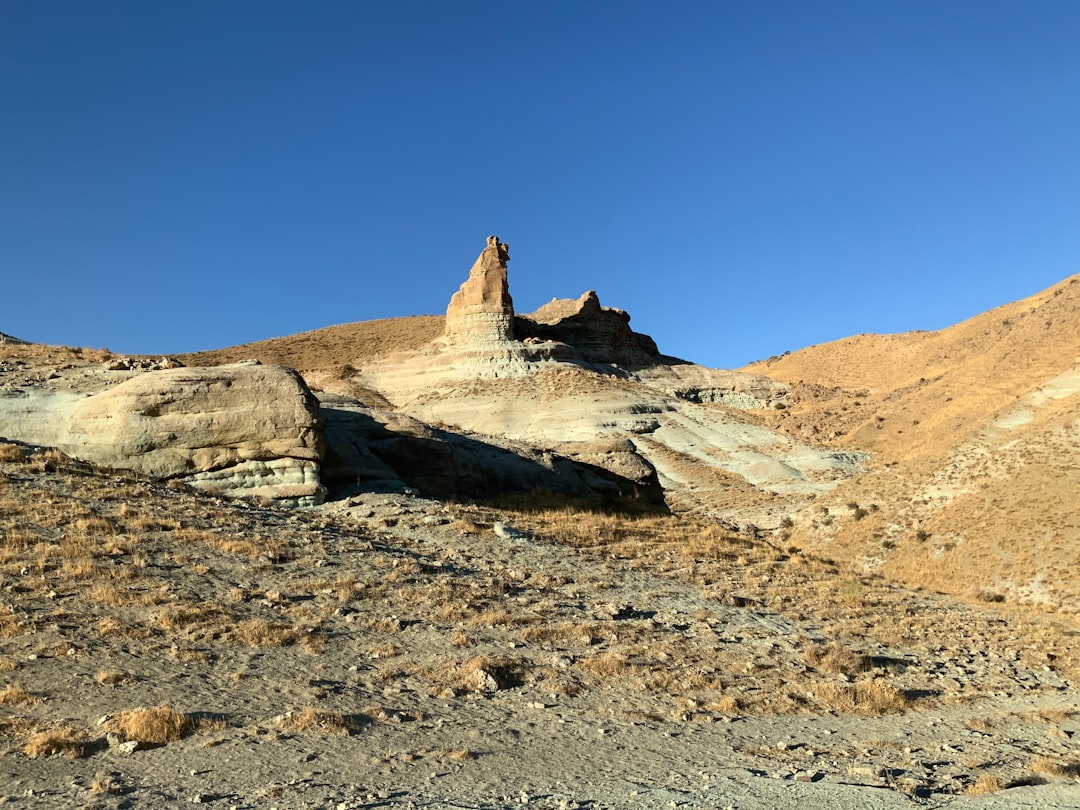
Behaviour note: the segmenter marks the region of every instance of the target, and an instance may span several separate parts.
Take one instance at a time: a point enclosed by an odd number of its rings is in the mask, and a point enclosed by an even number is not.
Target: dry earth
[[[287,511],[215,498],[11,444],[0,447],[3,606],[0,610],[0,801],[15,807],[147,807],[182,801],[226,807],[736,807],[1077,806],[1080,763],[1073,740],[1080,725],[1072,622],[1003,605],[974,606],[845,573],[835,565],[668,514],[611,515],[526,499],[497,505],[448,504],[402,495],[365,495],[315,510]]]
[[[934,588],[967,597],[999,599],[1076,612],[1080,606],[1080,519],[1076,508],[1080,480],[1080,277],[1073,277],[1035,296],[998,308],[945,330],[897,335],[862,335],[755,364],[745,369],[794,385],[789,409],[762,415],[770,427],[828,446],[869,450],[872,456],[868,474],[842,483],[796,517],[784,542],[840,559],[906,584]]]

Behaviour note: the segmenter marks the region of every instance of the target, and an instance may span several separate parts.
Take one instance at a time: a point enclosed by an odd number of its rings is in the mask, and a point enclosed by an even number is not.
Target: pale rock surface
[[[296,371],[275,366],[236,364],[209,368],[175,368],[132,375],[115,385],[93,393],[36,388],[7,389],[0,398],[0,436],[33,444],[55,446],[70,455],[107,466],[128,469],[163,478],[182,478],[196,486],[219,489],[223,494],[260,496],[303,506],[321,502],[325,492],[318,480],[322,448],[318,404]]]
[[[643,492],[666,491],[669,495],[737,523],[766,527],[778,525],[788,510],[812,500],[860,471],[864,458],[857,453],[836,453],[797,442],[742,415],[741,410],[786,408],[789,387],[759,375],[710,369],[661,355],[650,337],[633,332],[627,312],[602,306],[592,290],[575,299],[555,299],[528,316],[515,316],[507,285],[505,248],[493,236],[448,308],[445,335],[420,350],[364,363],[354,382],[380,394],[400,412],[418,420],[537,447],[574,460],[579,468],[633,482]]]
[[[426,497],[459,496],[481,498],[512,492],[548,491],[583,497],[635,497],[652,502],[663,497],[653,468],[639,456],[631,463],[632,447],[606,447],[607,452],[621,451],[626,457],[621,465],[604,465],[597,458],[540,449],[503,437],[476,435],[437,428],[397,411],[369,407],[342,395],[320,393],[327,448],[322,473],[324,481],[335,497],[347,497],[366,490],[401,491],[413,487]]]

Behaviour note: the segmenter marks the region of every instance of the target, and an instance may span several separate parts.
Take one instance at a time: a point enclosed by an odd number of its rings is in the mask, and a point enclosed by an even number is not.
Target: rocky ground
[[[150,807],[179,801],[226,807],[797,807],[1071,807],[1080,804],[1075,626],[1065,619],[992,604],[968,604],[847,574],[829,563],[667,514],[614,515],[533,498],[495,504],[448,504],[405,494],[369,494],[302,512],[227,501],[9,444],[0,449],[0,670],[0,801],[16,807]]]

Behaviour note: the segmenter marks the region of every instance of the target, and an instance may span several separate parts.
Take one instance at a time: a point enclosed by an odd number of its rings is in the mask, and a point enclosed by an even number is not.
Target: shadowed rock
[[[659,362],[659,349],[651,337],[634,332],[629,325],[631,316],[623,310],[601,306],[596,291],[587,291],[577,299],[554,299],[531,314],[519,317],[517,321],[517,330],[522,338],[535,338],[568,344],[582,360],[592,363],[643,364]]]

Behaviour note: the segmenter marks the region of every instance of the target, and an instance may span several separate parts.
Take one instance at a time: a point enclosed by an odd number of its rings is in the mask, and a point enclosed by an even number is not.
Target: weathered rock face
[[[518,318],[518,331],[522,337],[561,342],[572,346],[583,359],[589,362],[630,364],[635,363],[655,363],[659,356],[657,345],[649,336],[634,332],[629,326],[630,316],[623,310],[601,306],[596,291],[588,291],[577,299],[554,299],[534,312]]]
[[[481,345],[514,340],[514,311],[507,280],[508,245],[501,243],[496,236],[488,236],[486,247],[472,267],[468,278],[453,296],[447,308],[445,334],[448,343],[455,346],[475,344]]]
[[[608,443],[602,447],[573,447],[574,454],[553,453],[510,440],[486,436],[482,438],[435,428],[400,413],[367,407],[347,397],[322,393],[320,397],[328,447],[322,477],[334,496],[346,497],[368,489],[398,490],[407,485],[430,497],[459,496],[481,498],[513,492],[544,490],[582,497],[636,498],[646,502],[663,503],[663,494],[654,469],[642,457],[634,455],[631,443]],[[612,472],[608,463],[613,455],[619,455],[620,469]]]
[[[6,343],[22,345],[26,345],[28,341],[24,341],[9,335],[0,332],[0,343]]]
[[[219,489],[223,494],[260,496],[295,505],[319,504],[326,493],[319,480],[322,443],[317,401],[296,372],[277,366],[237,364],[208,368],[178,368],[139,374],[103,391],[88,396],[40,391],[11,392],[0,401],[0,435],[30,443],[57,447],[70,455],[107,466],[129,469],[164,478],[181,478],[196,486]]]

